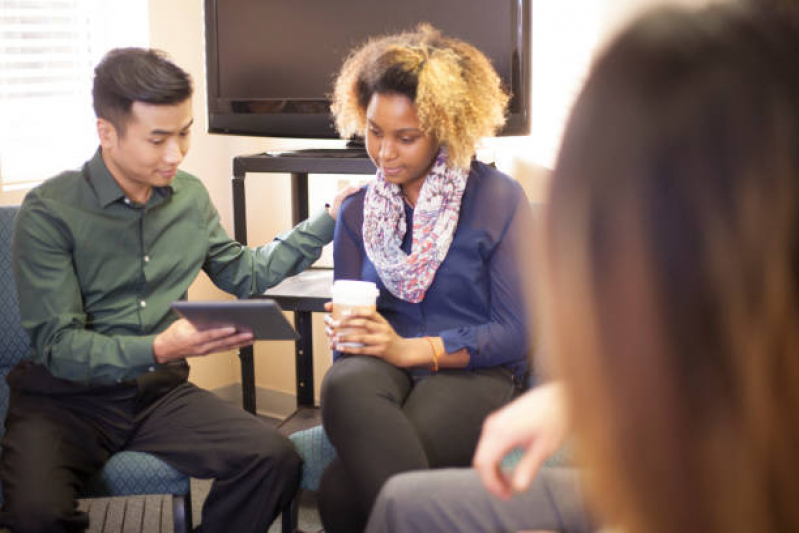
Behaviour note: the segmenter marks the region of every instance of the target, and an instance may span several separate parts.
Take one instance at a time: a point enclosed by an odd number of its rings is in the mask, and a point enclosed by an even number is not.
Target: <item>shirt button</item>
[[[151,372],[155,370],[155,367],[151,366],[148,369],[149,372]]]
[[[144,261],[149,263],[150,259],[149,255],[145,255],[144,257]]]
[[[140,303],[140,305],[142,308],[146,307],[146,301],[142,300]]]
[[[119,384],[123,383],[122,382],[122,380],[120,379],[116,379],[116,383]]]
[[[130,199],[126,197],[124,200],[124,202],[128,205],[132,204]]]

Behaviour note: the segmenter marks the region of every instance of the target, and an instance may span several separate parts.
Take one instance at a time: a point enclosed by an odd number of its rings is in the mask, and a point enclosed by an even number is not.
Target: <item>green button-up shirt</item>
[[[247,248],[230,238],[220,224],[219,217],[203,184],[195,176],[179,171],[169,187],[155,188],[145,206],[129,201],[106,167],[99,152],[79,170],[59,174],[28,193],[16,220],[12,246],[22,323],[32,341],[32,360],[46,366],[54,376],[86,383],[107,383],[134,378],[155,366],[153,346],[154,336],[168,327],[178,317],[169,309],[172,301],[185,298],[189,287],[202,268],[219,288],[240,297],[255,296],[290,275],[300,272],[320,257],[321,248],[333,238],[334,220],[324,211],[260,248]]]

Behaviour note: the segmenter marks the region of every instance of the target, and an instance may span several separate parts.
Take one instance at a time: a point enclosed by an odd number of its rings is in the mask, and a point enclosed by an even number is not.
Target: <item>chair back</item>
[[[30,344],[28,336],[21,325],[16,288],[13,276],[11,243],[14,221],[19,210],[19,206],[1,206],[0,211],[0,421],[5,420],[8,407],[9,392],[6,377],[9,371],[23,358],[28,356],[30,352]],[[0,424],[0,438],[4,433],[5,429],[4,424]]]

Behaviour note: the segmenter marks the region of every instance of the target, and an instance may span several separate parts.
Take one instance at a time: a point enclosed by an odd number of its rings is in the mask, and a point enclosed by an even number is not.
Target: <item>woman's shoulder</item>
[[[518,182],[508,175],[494,167],[485,163],[475,160],[472,164],[467,185],[467,192],[476,202],[496,207],[504,205],[509,207],[514,206],[521,201],[526,201],[524,190]]]

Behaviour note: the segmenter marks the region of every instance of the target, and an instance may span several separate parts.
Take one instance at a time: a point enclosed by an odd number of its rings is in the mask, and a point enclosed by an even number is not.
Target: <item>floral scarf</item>
[[[401,244],[406,231],[406,222],[402,192],[399,185],[388,183],[379,168],[375,180],[369,183],[365,197],[364,206],[363,238],[366,252],[387,289],[396,297],[409,302],[417,303],[423,300],[439,266],[446,256],[457,226],[462,197],[468,176],[468,169],[458,169],[448,166],[446,148],[441,148],[421,189],[415,208],[413,219],[411,254],[407,254],[401,250]]]

